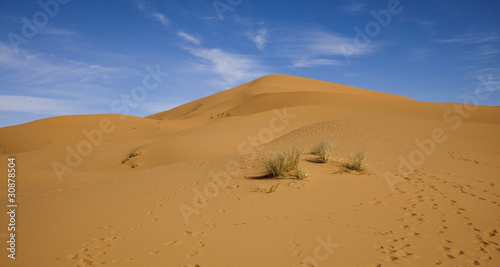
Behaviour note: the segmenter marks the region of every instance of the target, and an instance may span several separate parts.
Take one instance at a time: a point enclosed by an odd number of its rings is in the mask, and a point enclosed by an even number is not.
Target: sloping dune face
[[[8,157],[16,158],[18,210],[16,260],[1,256],[0,265],[13,266],[264,266],[474,266],[500,266],[500,107],[421,102],[399,96],[315,80],[283,75],[269,75],[245,84],[145,118],[112,114],[56,117],[0,129],[0,161],[7,167]],[[292,147],[303,149],[300,166],[308,174],[304,180],[282,179],[254,179],[265,174],[264,161],[274,153]],[[345,172],[342,166],[359,149],[367,155],[367,170]],[[334,144],[329,162],[320,164],[310,150],[326,139]],[[8,222],[7,214],[2,212],[1,221]],[[4,182],[0,190],[8,192]]]
[[[247,115],[284,107],[305,106],[309,105],[331,103],[353,100],[412,100],[399,96],[381,93],[348,86],[292,76],[280,75],[268,75],[238,87],[215,94],[173,109],[168,111],[155,114],[148,117],[155,119],[177,119],[196,116],[198,114],[203,114],[207,111],[212,113],[217,112],[235,115]]]

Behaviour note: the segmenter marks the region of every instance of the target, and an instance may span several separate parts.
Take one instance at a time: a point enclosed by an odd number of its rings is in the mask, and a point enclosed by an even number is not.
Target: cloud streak
[[[216,85],[228,88],[239,84],[244,83],[264,75],[264,67],[256,60],[249,56],[241,54],[227,52],[220,49],[190,48],[188,51],[193,55],[204,60],[200,65],[202,71],[215,74],[223,80],[220,82],[218,78],[213,80]]]
[[[348,51],[350,56],[358,56],[372,53],[375,49],[375,45],[365,45],[359,48],[355,45],[352,37],[346,37],[339,34],[314,28],[298,28],[300,29],[276,31],[275,38],[269,41],[269,45],[273,47],[274,54],[287,58],[292,62],[292,67],[309,67],[331,65],[341,65]]]
[[[343,13],[345,14],[352,15],[356,15],[360,13],[365,7],[366,5],[362,3],[356,2],[355,3],[351,3],[344,6],[340,8]]]
[[[12,95],[0,95],[0,111],[7,112],[20,112],[37,114],[52,115],[50,116],[65,115],[74,113],[78,112],[76,108],[77,104],[73,101],[49,98],[41,97],[22,96]]]
[[[462,34],[457,36],[453,38],[445,39],[441,39],[437,41],[440,43],[461,44],[467,45],[474,44],[480,44],[492,42],[496,42],[500,41],[500,36],[498,33],[494,32],[490,32],[488,33],[480,34],[476,33]]]
[[[152,12],[151,15],[156,21],[160,22],[163,26],[168,27],[169,23],[169,21],[166,17],[166,16],[160,13],[156,12]]]
[[[301,58],[299,59],[294,61],[291,67],[301,68],[306,67],[326,66],[331,65],[341,65],[345,62],[339,60],[325,59],[317,59]]]
[[[181,37],[186,41],[193,44],[198,45],[202,44],[201,43],[201,41],[199,37],[196,37],[192,35],[186,33],[182,31],[180,31],[176,34]]]
[[[154,9],[153,8],[151,3],[145,0],[136,0],[135,2],[137,6],[137,8],[153,19],[157,22],[161,24],[165,27],[168,27],[170,23],[169,19],[163,14],[159,12]]]
[[[133,70],[121,67],[108,67],[96,64],[92,64],[84,62],[71,60],[64,60],[53,57],[49,55],[32,53],[22,50],[16,55],[12,51],[8,45],[0,43],[0,69],[8,70],[11,74],[11,79],[29,84],[38,84],[57,83],[69,81],[101,81],[110,79],[112,77],[129,75],[136,73]]]

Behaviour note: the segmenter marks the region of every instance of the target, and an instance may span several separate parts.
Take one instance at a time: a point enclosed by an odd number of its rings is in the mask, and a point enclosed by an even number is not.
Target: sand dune
[[[269,75],[248,83],[145,118],[112,114],[56,117],[0,129],[0,162],[7,162],[7,157],[15,155],[18,166],[17,198],[19,205],[17,258],[14,262],[5,256],[0,259],[1,266],[119,266],[473,266],[500,266],[500,107],[422,102],[399,96],[315,80],[283,75]],[[264,173],[263,161],[273,153],[294,146],[304,150],[300,165],[309,174],[305,180],[279,179],[251,179]],[[346,161],[357,149],[364,149],[368,158],[367,172],[340,173],[340,161]],[[333,160],[325,164],[313,163],[315,156],[307,152],[319,142],[327,139],[334,141]],[[7,223],[7,214],[3,213],[0,220]],[[0,187],[3,192],[7,190],[4,182]]]

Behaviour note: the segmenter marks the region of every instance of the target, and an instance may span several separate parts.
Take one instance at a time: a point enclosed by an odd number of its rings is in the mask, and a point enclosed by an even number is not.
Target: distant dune
[[[6,169],[8,157],[15,156],[17,165],[18,234],[17,247],[18,257],[14,262],[3,255],[0,265],[16,266],[231,266],[500,266],[500,107],[423,102],[400,96],[315,80],[283,75],[268,75],[237,87],[144,118],[114,114],[54,117],[14,126],[0,128],[0,157]],[[299,147],[304,151],[300,164],[308,176],[305,180],[281,179],[251,179],[266,174],[263,162],[274,153],[292,147]],[[341,164],[359,149],[364,149],[368,159],[366,172],[341,172]],[[334,143],[331,162],[323,164],[315,163],[310,150],[323,139]],[[8,222],[7,213],[2,213],[1,222]],[[4,181],[0,187],[4,193],[8,190]]]

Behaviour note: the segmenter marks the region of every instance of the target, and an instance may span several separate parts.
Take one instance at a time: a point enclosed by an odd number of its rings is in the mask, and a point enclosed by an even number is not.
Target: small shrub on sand
[[[298,179],[304,179],[307,175],[299,168],[299,164],[302,153],[301,149],[295,148],[290,149],[273,154],[265,163],[264,162],[268,178],[269,177],[286,178],[290,176],[296,177]]]
[[[366,165],[365,163],[367,158],[366,157],[364,150],[358,150],[353,156],[352,154],[350,160],[351,161],[342,163],[342,167],[347,171],[362,171],[366,170]]]
[[[333,144],[328,140],[323,140],[325,141],[321,141],[311,152],[313,154],[319,156],[317,162],[322,163],[326,163],[330,160]]]
[[[133,158],[141,155],[143,153],[139,152],[135,152],[130,154],[129,154],[127,158],[122,161],[122,164],[127,162],[128,161]]]

